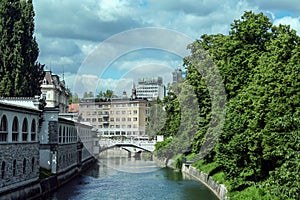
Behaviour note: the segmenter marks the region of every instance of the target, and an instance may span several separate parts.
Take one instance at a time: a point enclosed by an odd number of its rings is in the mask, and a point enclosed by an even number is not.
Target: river
[[[48,199],[53,200],[158,200],[214,200],[219,199],[207,188],[202,184],[196,181],[184,177],[182,173],[168,168],[162,168],[156,165],[153,161],[145,159],[137,160],[133,158],[129,158],[122,156],[105,156],[98,160],[98,162],[83,174],[62,187],[52,194]]]

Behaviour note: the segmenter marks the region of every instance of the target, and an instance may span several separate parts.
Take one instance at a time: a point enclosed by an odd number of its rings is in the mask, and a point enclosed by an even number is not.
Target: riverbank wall
[[[226,196],[228,191],[224,184],[219,184],[218,182],[213,180],[212,177],[207,174],[200,171],[196,168],[190,165],[183,164],[181,170],[183,174],[191,177],[199,181],[205,185],[212,191],[214,192],[217,197],[221,200],[225,200],[229,198],[227,197]]]
[[[27,184],[21,186],[17,188],[12,188],[2,193],[0,193],[0,197],[1,199],[10,200],[20,200],[24,199],[28,200],[41,199],[48,197],[50,193],[56,190],[63,185],[68,183],[71,180],[77,176],[82,172],[86,170],[94,164],[97,160],[93,157],[92,157],[88,159],[87,159],[79,166],[74,166],[66,171],[58,174],[53,175],[47,178],[40,180],[36,180]]]

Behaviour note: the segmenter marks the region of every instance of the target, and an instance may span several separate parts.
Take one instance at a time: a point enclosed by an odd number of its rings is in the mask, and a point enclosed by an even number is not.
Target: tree
[[[188,69],[188,78],[198,91],[196,94],[202,95],[203,101],[206,93],[200,78],[192,69],[193,63],[202,58],[194,56],[199,49],[203,47],[213,59],[219,70],[224,81],[227,95],[227,104],[225,125],[220,135],[218,144],[213,158],[225,174],[226,180],[230,182],[230,190],[235,191],[241,191],[250,186],[255,187],[262,187],[264,194],[271,194],[282,199],[299,199],[299,183],[300,124],[299,111],[300,105],[300,38],[295,31],[284,25],[274,26],[267,17],[262,14],[256,14],[246,11],[240,20],[235,20],[231,26],[231,30],[228,36],[222,35],[204,35],[192,44],[192,55],[187,63]],[[192,144],[202,144],[201,135]],[[203,111],[208,110],[208,104],[202,104]],[[210,116],[208,111],[206,115],[201,116]],[[200,129],[205,127],[205,122]]]
[[[34,35],[34,12],[32,2],[31,0],[4,0],[0,2],[0,56],[0,96],[32,96],[40,94],[40,85],[43,78],[44,78],[43,65],[37,62],[39,50]]]

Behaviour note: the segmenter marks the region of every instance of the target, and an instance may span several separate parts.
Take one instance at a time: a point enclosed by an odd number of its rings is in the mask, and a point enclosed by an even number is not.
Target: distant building
[[[52,72],[50,71],[45,71],[45,76],[42,83],[41,88],[41,93],[42,91],[41,97],[45,99],[46,99],[46,107],[59,108],[60,113],[66,113],[68,110],[68,100],[70,96],[70,92],[68,88],[65,85],[65,84],[64,80],[61,81],[58,75],[52,74]]]
[[[121,98],[102,99],[94,98],[87,98],[83,99],[79,106],[79,115],[83,122],[87,122],[91,123],[94,127],[98,128],[100,134],[105,137],[119,136],[123,136],[129,138],[134,138],[147,136],[145,130],[149,115],[149,106],[151,102],[146,99],[132,98],[135,97],[135,91],[133,88],[131,98],[126,97],[125,92]]]
[[[183,73],[180,67],[179,67],[173,72],[172,73],[173,79],[173,83],[177,83],[181,81],[182,79],[183,81]]]
[[[154,100],[158,98],[162,99],[165,97],[166,89],[165,84],[164,86],[162,77],[157,77],[159,78],[141,78],[138,80],[138,84],[136,90],[136,94],[137,98],[146,98],[150,100]]]

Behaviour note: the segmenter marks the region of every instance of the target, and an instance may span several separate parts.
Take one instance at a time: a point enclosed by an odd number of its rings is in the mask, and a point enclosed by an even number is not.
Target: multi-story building
[[[138,84],[136,88],[136,92],[137,98],[146,98],[150,100],[155,100],[158,98],[162,99],[165,97],[166,89],[165,84],[164,86],[162,77],[157,77],[159,78],[141,78],[138,80]]]
[[[173,72],[172,73],[173,79],[173,83],[177,83],[181,81],[182,79],[183,81],[183,73],[180,67],[179,67]]]
[[[64,80],[61,81],[58,75],[52,74],[52,72],[50,71],[45,71],[45,76],[44,78],[41,86],[41,90],[42,94],[41,93],[42,98],[46,99],[46,107],[57,108],[59,108],[60,113],[66,113],[68,110],[68,100],[70,96],[70,92],[68,88],[65,85],[65,84]]]
[[[79,113],[81,119],[85,122],[90,122],[94,127],[98,128],[98,130],[102,136],[110,137],[113,136],[124,136],[130,138],[141,137],[146,136],[145,130],[149,115],[149,106],[151,102],[146,99],[122,98],[103,99],[91,98],[83,99],[79,106],[80,106]],[[132,95],[135,96],[135,94]]]

